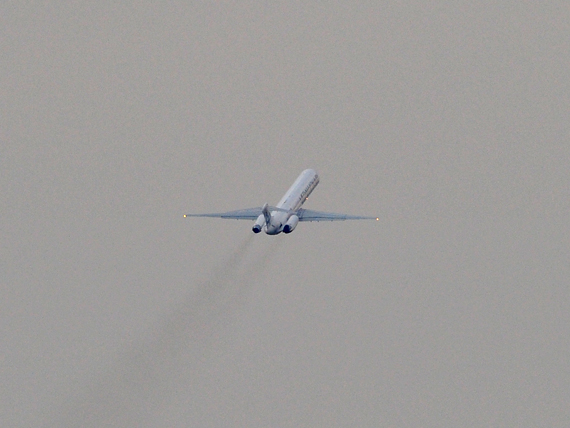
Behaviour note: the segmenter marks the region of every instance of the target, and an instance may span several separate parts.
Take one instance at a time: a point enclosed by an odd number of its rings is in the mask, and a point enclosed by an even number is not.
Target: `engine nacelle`
[[[253,228],[252,226],[252,230],[254,233],[258,233],[262,231],[263,226],[265,223],[265,218],[263,214],[261,214],[257,219],[255,222]]]
[[[296,227],[299,221],[299,217],[296,215],[292,215],[288,220],[284,226],[283,228],[283,232],[287,234],[292,232]]]

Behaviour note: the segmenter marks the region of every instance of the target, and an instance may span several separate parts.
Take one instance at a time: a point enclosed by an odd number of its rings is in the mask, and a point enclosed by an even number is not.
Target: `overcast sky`
[[[306,2],[4,1],[0,7],[0,334],[0,425],[7,427],[349,427],[566,427],[570,418],[570,74],[570,5],[565,1]],[[290,236],[252,235],[251,222],[182,217],[183,213],[232,210],[275,203],[306,167],[318,170],[321,180],[305,208],[381,217],[379,222],[301,223]]]

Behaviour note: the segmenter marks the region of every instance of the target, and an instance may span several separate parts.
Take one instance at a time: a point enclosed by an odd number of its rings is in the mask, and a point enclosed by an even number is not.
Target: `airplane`
[[[301,207],[318,184],[320,178],[314,169],[305,169],[298,177],[276,206],[270,206],[266,202],[262,207],[250,208],[220,213],[190,214],[185,214],[184,217],[214,217],[226,219],[249,220],[256,220],[251,230],[256,234],[264,230],[267,235],[276,235],[282,232],[288,234],[294,230],[299,222],[310,221],[332,221],[351,220],[372,219],[379,220],[379,217],[359,216],[308,210]]]

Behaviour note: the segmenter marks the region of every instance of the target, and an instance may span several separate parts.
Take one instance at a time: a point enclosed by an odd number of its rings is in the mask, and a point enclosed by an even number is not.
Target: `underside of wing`
[[[364,216],[358,216],[336,213],[323,212],[305,209],[299,209],[297,213],[300,221],[332,221],[355,220],[361,220],[365,219],[378,220],[378,217]]]
[[[262,207],[257,207],[255,208],[250,208],[220,213],[189,214],[185,214],[184,217],[209,217],[229,219],[246,220],[255,220],[258,216],[262,214]]]

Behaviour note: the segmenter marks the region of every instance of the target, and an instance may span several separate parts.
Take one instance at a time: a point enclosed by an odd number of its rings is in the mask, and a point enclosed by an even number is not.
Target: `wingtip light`
[[[182,216],[185,218],[188,216],[185,214]]]

